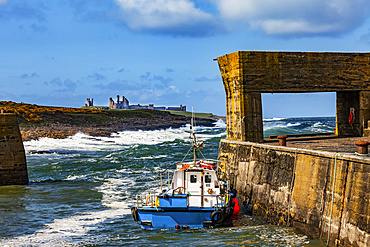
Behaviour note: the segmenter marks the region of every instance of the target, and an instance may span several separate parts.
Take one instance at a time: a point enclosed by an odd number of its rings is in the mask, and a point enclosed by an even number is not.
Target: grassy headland
[[[135,110],[102,110],[58,107],[40,106],[32,104],[17,103],[9,101],[0,101],[0,109],[5,113],[16,113],[19,123],[23,139],[26,140],[38,139],[40,137],[65,138],[78,132],[82,132],[90,135],[99,136],[104,136],[109,135],[113,132],[125,130],[152,129],[174,127],[178,127],[190,122],[191,113],[187,112],[174,112],[150,110],[145,109]],[[198,125],[210,125],[219,118],[211,114],[203,114],[197,113],[195,117]]]

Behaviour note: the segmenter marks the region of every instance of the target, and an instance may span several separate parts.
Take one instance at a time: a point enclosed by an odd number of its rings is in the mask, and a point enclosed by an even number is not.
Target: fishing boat
[[[161,186],[157,192],[150,192],[141,195],[137,195],[135,206],[131,208],[131,212],[134,219],[140,226],[142,230],[183,229],[203,228],[230,225],[232,217],[235,212],[234,208],[235,204],[235,193],[230,193],[230,184],[228,180],[228,171],[229,165],[225,162],[218,160],[206,159],[200,150],[204,146],[204,142],[197,142],[192,120],[191,131],[189,139],[192,139],[192,145],[182,161],[174,164],[176,168],[173,175],[172,182],[170,183],[170,168],[166,169],[168,184],[164,186],[162,180],[164,173],[160,174],[161,182]],[[192,151],[194,157],[190,160],[185,160]],[[198,159],[197,155],[198,151],[204,158]],[[223,177],[225,181],[219,180],[218,177]]]

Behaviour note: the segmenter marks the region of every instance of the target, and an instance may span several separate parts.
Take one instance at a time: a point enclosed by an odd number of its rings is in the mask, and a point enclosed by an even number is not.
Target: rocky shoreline
[[[0,101],[0,108],[3,113],[11,113],[16,114],[20,129],[23,141],[35,140],[44,137],[60,139],[69,137],[79,132],[92,136],[109,136],[113,133],[128,130],[141,130],[164,129],[172,127],[175,128],[183,126],[191,122],[191,116],[194,115],[196,121],[196,125],[212,126],[219,118],[225,121],[225,117],[216,116],[211,113],[194,113],[178,111],[165,111],[149,109],[117,110],[107,110],[84,108],[56,107],[52,106],[39,106],[34,104],[18,103],[10,101]]]
[[[58,139],[62,139],[74,135],[79,132],[92,136],[109,136],[113,133],[128,130],[147,130],[173,128],[180,127],[190,123],[190,118],[182,116],[172,116],[172,117],[145,119],[141,118],[127,119],[118,119],[103,125],[93,124],[83,126],[79,126],[68,124],[55,123],[53,124],[37,126],[29,126],[25,127],[21,126],[20,129],[23,141],[37,140],[40,138],[45,137]],[[196,119],[197,125],[208,126],[213,126],[216,120],[208,119]]]

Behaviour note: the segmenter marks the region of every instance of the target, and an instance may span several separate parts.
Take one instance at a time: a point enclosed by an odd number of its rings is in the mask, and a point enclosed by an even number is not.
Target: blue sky
[[[193,0],[0,0],[0,99],[43,105],[81,107],[87,98],[94,98],[94,105],[108,105],[110,96],[115,99],[117,94],[126,96],[132,104],[148,104],[176,106],[181,104],[194,107],[196,112],[209,112],[225,116],[225,94],[217,63],[214,58],[240,50],[277,51],[317,51],[368,52],[370,48],[370,4],[365,0]],[[335,116],[335,93],[314,94],[263,94],[264,117],[311,116]]]

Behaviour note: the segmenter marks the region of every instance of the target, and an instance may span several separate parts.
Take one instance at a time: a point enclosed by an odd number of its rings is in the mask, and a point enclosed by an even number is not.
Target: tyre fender
[[[137,208],[136,207],[132,207],[131,209],[131,213],[133,218],[135,221],[136,222],[140,221],[139,220],[139,216],[137,210]]]
[[[211,215],[211,219],[212,223],[217,224],[219,224],[223,222],[225,218],[225,216],[223,212],[221,211],[214,211]]]
[[[234,209],[233,207],[227,207],[225,211],[226,220],[227,218],[228,220],[232,217]]]

